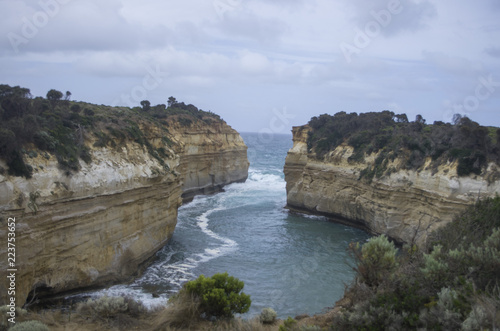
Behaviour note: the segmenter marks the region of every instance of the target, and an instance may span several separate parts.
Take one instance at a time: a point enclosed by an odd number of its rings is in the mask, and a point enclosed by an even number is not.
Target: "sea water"
[[[227,272],[243,281],[245,285],[243,292],[251,296],[252,304],[250,310],[244,317],[254,317],[265,307],[273,307],[281,318],[303,314],[321,313],[342,297],[345,288],[354,278],[353,261],[346,250],[350,242],[364,241],[370,236],[361,230],[334,223],[323,217],[301,215],[289,212],[286,208],[286,194],[283,168],[287,151],[292,147],[292,135],[264,135],[253,133],[241,133],[248,148],[248,156],[250,163],[249,175],[246,183],[237,183],[226,186],[223,192],[208,196],[199,196],[179,209],[178,222],[172,238],[167,245],[157,253],[157,260],[133,284],[119,285],[91,294],[95,296],[104,295],[129,295],[141,301],[148,307],[165,304],[169,297],[177,293],[184,283],[201,275],[209,276],[221,272]]]

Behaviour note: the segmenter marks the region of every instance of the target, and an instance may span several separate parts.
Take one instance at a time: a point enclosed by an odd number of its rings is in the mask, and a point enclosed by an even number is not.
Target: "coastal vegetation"
[[[361,173],[360,177],[370,180],[374,177],[378,178],[400,169],[390,169],[389,162],[398,158],[403,160],[402,169],[422,170],[424,166],[429,166],[436,172],[439,165],[448,162],[457,162],[457,175],[462,176],[473,174],[480,175],[486,168],[489,162],[500,163],[500,129],[482,126],[467,117],[456,114],[453,119],[453,123],[445,123],[440,120],[428,125],[421,115],[417,115],[415,121],[409,121],[406,114],[396,114],[390,111],[381,112],[353,113],[340,112],[333,115],[324,114],[313,118],[308,123],[310,130],[308,140],[308,149],[319,159],[324,159],[329,152],[341,145],[349,145],[355,150],[348,161],[355,162],[363,162],[366,156],[376,153],[376,158],[374,164],[368,167]],[[425,163],[430,159],[430,165]]]
[[[193,297],[198,303],[199,316],[209,319],[232,318],[235,313],[244,313],[249,310],[251,303],[250,296],[241,292],[245,284],[238,279],[225,273],[218,273],[209,278],[201,275],[195,280],[187,282],[180,291],[179,296],[186,296]]]
[[[7,169],[0,168],[0,173],[30,178],[35,170],[26,160],[40,155],[47,159],[55,157],[59,165],[68,175],[80,169],[80,160],[87,163],[93,162],[90,149],[94,147],[120,148],[128,139],[142,145],[167,171],[168,167],[163,160],[168,154],[164,147],[154,148],[148,139],[147,127],[156,127],[165,146],[172,146],[168,128],[171,124],[188,127],[200,120],[208,124],[222,121],[219,115],[198,109],[195,105],[182,103],[170,96],[168,106],[161,104],[153,106],[146,99],[141,102],[142,107],[114,107],[70,100],[72,94],[68,90],[65,94],[53,89],[47,92],[46,98],[32,96],[29,89],[17,86],[0,85],[0,158],[6,162]]]
[[[356,266],[357,276],[355,282],[346,292],[345,296],[351,302],[334,321],[332,330],[400,330],[415,329],[438,330],[492,330],[500,325],[500,196],[479,202],[445,226],[432,233],[428,241],[428,248],[420,249],[414,245],[406,245],[396,254],[396,247],[384,236],[372,238],[369,242],[363,245],[351,244],[350,249],[357,262]]]
[[[19,321],[38,320],[56,330],[79,325],[83,331],[103,328],[111,330],[132,329],[157,330],[269,330],[277,331],[308,330],[392,330],[422,329],[431,330],[494,330],[500,323],[500,197],[479,201],[446,225],[430,234],[427,246],[420,248],[410,243],[398,249],[386,236],[374,237],[364,244],[353,243],[348,247],[355,261],[356,278],[346,290],[344,297],[332,311],[323,315],[275,320],[275,312],[269,308],[263,309],[261,315],[248,320],[235,318],[234,314],[244,312],[250,305],[250,298],[241,292],[244,284],[239,280],[224,273],[209,277],[201,276],[196,280],[186,283],[178,295],[171,299],[167,306],[148,310],[140,303],[126,297],[92,299],[78,304],[78,308],[72,312],[21,312]]]

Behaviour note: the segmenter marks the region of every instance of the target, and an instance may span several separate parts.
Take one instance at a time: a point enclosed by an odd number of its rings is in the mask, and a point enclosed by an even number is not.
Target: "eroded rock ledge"
[[[177,221],[177,209],[182,202],[182,197],[187,199],[198,193],[215,192],[228,183],[243,181],[247,178],[249,164],[246,155],[247,148],[239,134],[223,121],[210,123],[195,121],[187,126],[172,122],[168,127],[168,144],[161,138],[165,130],[154,126],[142,128],[152,148],[162,148],[168,156],[163,159],[163,165],[143,146],[133,141],[128,141],[117,148],[94,148],[92,139],[86,142],[92,157],[92,163],[80,162],[81,170],[70,175],[60,170],[54,156],[41,153],[27,162],[35,168],[32,179],[0,175],[1,256],[0,267],[5,273],[7,268],[7,218],[16,218],[16,305],[23,305],[31,291],[52,295],[78,289],[103,286],[129,279],[141,270],[160,248],[164,246],[172,235]],[[6,282],[1,282],[0,287],[2,302],[7,302]]]
[[[399,242],[425,244],[428,234],[433,230],[451,220],[456,214],[483,197],[494,196],[500,192],[500,181],[488,182],[484,177],[473,175],[462,177],[457,176],[455,163],[441,164],[435,173],[431,169],[418,171],[400,170],[382,178],[374,178],[371,182],[360,180],[360,172],[373,162],[377,155],[366,157],[363,163],[355,163],[347,161],[353,152],[352,147],[343,145],[339,146],[322,160],[318,160],[309,153],[307,148],[308,126],[293,127],[293,147],[288,153],[284,167],[287,195],[287,206],[291,209],[329,216],[348,225],[361,226],[375,234],[385,234]],[[490,164],[487,173],[496,171],[496,164]],[[399,160],[395,159],[392,164],[397,166]]]

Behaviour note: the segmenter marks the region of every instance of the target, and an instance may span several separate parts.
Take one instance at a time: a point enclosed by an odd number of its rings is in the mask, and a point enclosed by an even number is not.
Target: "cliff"
[[[215,192],[231,182],[245,181],[249,164],[246,155],[247,148],[239,134],[223,121],[209,116],[172,115],[160,122],[129,110],[107,110],[108,114],[117,114],[107,126],[96,123],[85,133],[82,147],[87,150],[90,162],[79,159],[76,171],[62,167],[59,156],[30,145],[26,147],[25,163],[32,169],[31,179],[7,174],[8,164],[0,159],[0,211],[1,224],[0,269],[7,271],[7,222],[10,217],[16,220],[15,242],[16,254],[16,303],[21,307],[30,296],[52,295],[86,288],[104,286],[129,279],[141,271],[173,234],[177,219],[177,209],[182,202],[182,197],[191,197],[195,194]],[[1,302],[7,302],[6,282],[0,282]],[[124,125],[110,126],[123,120],[124,116],[128,119]],[[122,135],[117,129],[126,129]]]
[[[489,163],[481,175],[457,176],[457,162],[444,162],[438,166],[431,166],[431,158],[426,159],[422,167],[418,169],[404,169],[402,156],[387,160],[386,169],[393,169],[382,176],[367,180],[362,178],[367,169],[373,168],[381,151],[369,154],[360,161],[353,161],[354,148],[345,143],[340,144],[319,159],[308,144],[311,128],[307,126],[293,127],[293,147],[288,153],[284,167],[287,195],[287,205],[290,209],[329,216],[340,222],[350,225],[363,227],[375,234],[384,234],[400,242],[424,244],[430,232],[452,220],[453,216],[483,197],[494,196],[500,192],[500,180],[493,180],[498,172],[496,163]]]
[[[234,131],[224,123],[215,123],[208,126],[197,124],[186,128],[177,124],[175,128],[180,147],[180,161],[178,169],[183,178],[182,193],[183,202],[189,202],[196,194],[208,194],[221,191],[224,185],[236,182],[242,182],[247,179],[249,163],[247,159],[247,148],[238,132]]]

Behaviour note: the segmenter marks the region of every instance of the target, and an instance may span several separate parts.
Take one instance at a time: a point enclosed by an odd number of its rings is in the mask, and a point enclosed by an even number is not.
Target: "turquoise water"
[[[178,224],[172,239],[158,254],[158,259],[143,275],[132,284],[115,286],[97,293],[112,295],[127,294],[139,299],[149,306],[164,304],[171,295],[177,292],[185,281],[192,280],[202,274],[210,276],[218,272],[227,272],[245,282],[245,287],[243,291],[251,296],[252,305],[247,317],[258,315],[263,307],[273,307],[280,317],[319,313],[342,297],[345,285],[353,280],[352,261],[346,250],[349,242],[366,240],[369,236],[363,231],[330,222],[322,217],[306,216],[294,214],[285,209],[286,195],[283,168],[287,151],[292,146],[291,135],[260,136],[254,133],[241,133],[249,149],[247,154],[251,163],[247,182],[225,186],[225,192],[209,196],[200,196],[179,209]],[[153,298],[152,293],[159,294],[158,298]]]

